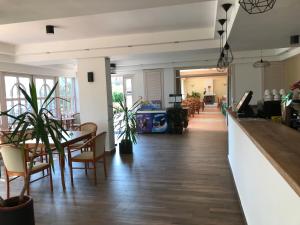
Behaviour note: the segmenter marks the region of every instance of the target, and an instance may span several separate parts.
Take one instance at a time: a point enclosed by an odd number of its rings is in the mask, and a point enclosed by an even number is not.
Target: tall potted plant
[[[119,144],[119,150],[120,154],[131,154],[133,149],[132,144],[136,144],[137,142],[137,128],[136,113],[139,108],[141,104],[141,100],[136,101],[130,109],[126,105],[126,100],[124,97],[124,103],[122,99],[119,99],[118,103],[118,107],[115,107],[115,112],[116,112],[114,117],[115,127],[116,132],[118,132],[118,139],[121,139],[121,142]]]
[[[54,169],[52,149],[50,146],[50,137],[61,156],[64,156],[62,147],[60,141],[65,138],[64,134],[68,134],[61,125],[60,121],[55,120],[53,113],[48,109],[50,104],[56,99],[53,95],[58,84],[58,81],[40,106],[39,107],[36,87],[32,79],[29,88],[29,94],[20,86],[18,87],[28,103],[29,107],[27,107],[25,112],[17,116],[16,116],[10,112],[19,105],[16,105],[7,111],[0,112],[0,116],[8,117],[13,119],[11,134],[9,135],[7,144],[13,145],[20,149],[20,151],[25,151],[25,143],[29,138],[37,140],[31,152],[33,156],[37,154],[38,146],[43,143],[46,152],[47,152],[51,168]],[[31,177],[26,175],[23,187],[19,195],[19,196],[4,200],[0,195],[0,218],[1,224],[10,225],[35,225],[34,219],[33,200],[30,196],[25,195]],[[30,157],[27,175],[31,173],[34,163],[34,157]]]

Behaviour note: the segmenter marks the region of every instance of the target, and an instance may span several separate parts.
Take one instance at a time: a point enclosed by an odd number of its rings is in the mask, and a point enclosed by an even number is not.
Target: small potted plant
[[[29,88],[29,94],[19,85],[19,89],[24,96],[29,106],[27,107],[25,112],[17,116],[11,113],[11,112],[17,105],[7,111],[0,113],[0,115],[14,119],[12,126],[11,133],[8,137],[7,144],[13,145],[20,149],[20,151],[25,151],[25,142],[29,139],[35,139],[36,143],[31,151],[33,156],[37,154],[38,146],[43,143],[46,152],[47,152],[51,168],[54,169],[52,150],[49,138],[51,138],[56,148],[63,158],[64,154],[60,141],[65,138],[64,133],[68,135],[61,125],[60,121],[55,120],[53,113],[49,110],[49,106],[56,98],[52,96],[58,84],[57,82],[43,102],[39,107],[38,101],[36,87],[32,79]],[[23,187],[19,195],[5,200],[0,195],[0,223],[7,225],[35,225],[34,215],[33,200],[30,196],[25,195],[31,177],[26,175]],[[30,157],[27,175],[31,173],[34,163],[34,157]]]
[[[118,139],[122,139],[121,140],[119,144],[119,150],[120,154],[132,154],[132,149],[133,149],[132,145],[137,143],[137,127],[136,114],[141,104],[141,99],[135,102],[131,108],[126,107],[126,98],[124,98],[124,102],[121,98],[118,102],[118,107],[115,107],[115,115],[114,120],[115,126],[115,130],[118,134]]]

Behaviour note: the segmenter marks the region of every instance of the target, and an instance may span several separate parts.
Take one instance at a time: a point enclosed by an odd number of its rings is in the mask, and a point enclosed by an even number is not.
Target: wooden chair
[[[71,178],[71,182],[72,186],[74,186],[73,175],[73,169],[85,169],[86,175],[88,169],[93,169],[94,171],[94,180],[95,186],[97,183],[96,163],[101,160],[103,162],[105,178],[107,177],[106,163],[105,154],[105,150],[106,132],[101,132],[103,133],[99,134],[88,141],[81,146],[77,147],[80,149],[88,147],[90,147],[91,151],[84,151],[77,155],[73,156],[72,155],[72,150],[69,146],[68,149],[68,159],[70,171]],[[73,167],[73,162],[81,163],[85,163],[85,167]],[[90,163],[92,163],[93,167],[89,167]]]
[[[88,123],[81,124],[78,128],[77,130],[90,132],[92,133],[92,137],[95,137],[97,132],[97,126],[96,124],[91,122],[86,122]],[[78,143],[72,145],[71,148],[71,149],[75,149],[73,151],[81,150],[85,150],[82,148],[83,149],[79,149],[79,146],[81,146],[85,144],[88,140],[84,140],[77,142]],[[85,149],[89,149],[88,148],[89,146],[86,146]]]
[[[25,153],[26,155],[26,151],[22,151],[22,150],[12,145],[3,145],[0,147],[0,151],[2,155],[4,163],[6,174],[7,197],[8,199],[10,196],[10,182],[11,182],[20,176],[25,178],[26,177],[47,170],[47,174],[32,181],[29,182],[31,183],[41,179],[45,177],[49,176],[51,193],[52,191],[53,193],[52,171],[49,163],[44,163],[38,162],[34,164],[32,170],[28,172],[29,164],[26,160]],[[27,189],[28,196],[30,192],[30,188],[28,184]],[[11,179],[10,178],[10,177],[15,177]]]
[[[81,124],[80,119],[80,113],[77,113],[73,114],[74,121],[72,123],[72,129],[74,130],[79,128],[80,126],[80,122]]]
[[[97,131],[97,125],[95,123],[91,122],[86,122],[88,123],[84,123],[79,126],[79,130],[81,131],[85,131],[92,132],[93,134],[93,136],[95,136]]]

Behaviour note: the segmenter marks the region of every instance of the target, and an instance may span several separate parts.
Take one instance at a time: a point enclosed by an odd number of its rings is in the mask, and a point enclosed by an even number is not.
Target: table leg
[[[62,187],[64,191],[66,190],[65,181],[64,173],[65,165],[65,161],[64,154],[59,154],[60,169],[61,173],[61,179]]]

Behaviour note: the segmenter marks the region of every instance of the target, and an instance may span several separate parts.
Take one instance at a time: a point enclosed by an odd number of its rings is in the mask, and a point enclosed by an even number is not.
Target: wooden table
[[[61,140],[61,144],[63,148],[65,148],[80,141],[90,138],[91,138],[92,134],[92,132],[84,131],[67,131],[67,132],[69,136],[65,135],[66,140]],[[61,176],[62,186],[64,191],[66,190],[65,183],[64,171],[65,163],[65,157],[64,153],[62,158],[60,153],[59,155],[59,159],[61,172]],[[30,140],[26,141],[27,147],[29,147],[29,148],[35,145],[35,139]],[[50,145],[53,146],[54,146],[53,140],[50,137],[49,139]],[[39,144],[42,145],[44,144]]]

